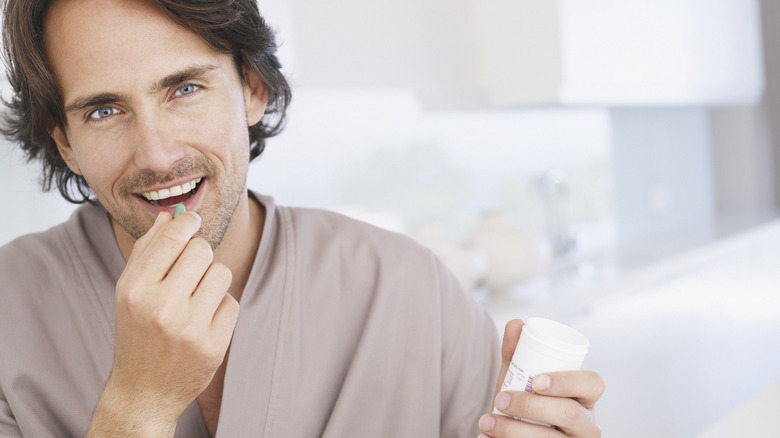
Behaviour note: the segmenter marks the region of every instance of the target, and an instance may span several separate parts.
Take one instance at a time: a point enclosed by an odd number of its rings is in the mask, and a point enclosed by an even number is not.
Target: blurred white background
[[[316,2],[309,0],[262,0],[259,7],[279,33],[280,56],[294,89],[286,132],[268,142],[265,154],[251,167],[248,186],[283,203],[336,210],[414,237],[430,246],[492,313],[499,329],[513,317],[548,316],[573,325],[591,338],[592,351],[584,366],[600,371],[609,388],[598,411],[606,437],[691,437],[702,433],[780,377],[780,277],[774,270],[780,260],[780,233],[775,226],[780,136],[774,136],[776,49],[780,39],[765,23],[780,23],[780,10],[765,0],[640,0],[425,0]],[[73,209],[55,193],[40,194],[37,163],[26,165],[20,153],[5,142],[0,153],[0,196],[6,205],[0,229],[0,245],[22,234],[44,229],[67,218]]]

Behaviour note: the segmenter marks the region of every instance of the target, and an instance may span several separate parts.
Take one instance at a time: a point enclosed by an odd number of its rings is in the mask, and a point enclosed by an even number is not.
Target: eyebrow
[[[150,91],[151,95],[168,88],[179,84],[188,80],[198,78],[221,67],[217,64],[209,64],[207,65],[194,65],[173,73],[163,78],[156,82]]]
[[[75,99],[70,103],[65,106],[65,113],[67,114],[75,112],[80,112],[86,109],[104,106],[113,103],[121,101],[130,101],[129,96],[113,93],[100,93],[83,97]]]
[[[210,64],[206,65],[194,65],[168,75],[156,82],[150,90],[150,94],[154,94],[183,82],[200,77],[210,72],[220,68],[218,64]],[[80,112],[84,110],[108,105],[117,102],[128,102],[132,99],[127,95],[115,93],[99,93],[91,95],[77,98],[65,106],[65,114]]]

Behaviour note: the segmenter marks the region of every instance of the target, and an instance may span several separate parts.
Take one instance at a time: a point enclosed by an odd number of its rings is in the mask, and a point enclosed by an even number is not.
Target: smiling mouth
[[[161,206],[165,207],[172,206],[185,201],[197,191],[201,184],[202,178],[197,178],[181,185],[155,191],[146,192],[138,195],[148,203],[155,206]]]

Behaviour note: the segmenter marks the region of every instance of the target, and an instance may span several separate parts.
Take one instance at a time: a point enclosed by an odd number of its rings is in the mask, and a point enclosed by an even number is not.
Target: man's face
[[[140,1],[116,0],[58,0],[50,6],[44,23],[46,54],[62,93],[66,116],[64,133],[58,128],[51,133],[71,170],[85,178],[99,200],[122,229],[136,239],[149,229],[158,213],[165,210],[171,212],[176,203],[183,202],[188,211],[195,210],[204,218],[200,234],[215,247],[219,244],[240,199],[244,196],[249,154],[248,127],[259,121],[265,108],[264,89],[256,77],[248,73],[243,84],[231,56],[216,52],[197,35],[171,22],[157,10]]]

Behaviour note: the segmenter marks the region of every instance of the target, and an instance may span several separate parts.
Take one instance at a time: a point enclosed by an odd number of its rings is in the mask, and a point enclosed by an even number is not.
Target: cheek
[[[207,150],[217,155],[240,154],[245,148],[248,156],[248,129],[246,125],[246,117],[244,108],[243,99],[240,94],[236,96],[226,96],[218,102],[213,102],[203,111],[192,112],[188,117],[179,117],[176,122],[179,139],[185,143],[202,145],[204,154]]]
[[[104,195],[108,188],[113,188],[120,177],[129,159],[123,152],[128,150],[115,142],[110,144],[92,139],[75,139],[73,149],[75,159],[83,176],[94,192],[99,195]]]

